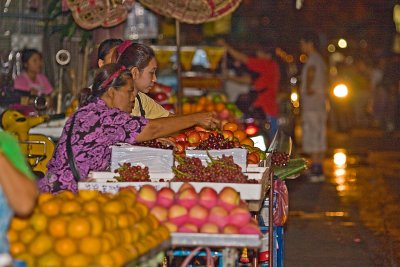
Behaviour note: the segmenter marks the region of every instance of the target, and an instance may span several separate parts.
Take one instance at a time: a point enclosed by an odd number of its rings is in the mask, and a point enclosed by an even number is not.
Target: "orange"
[[[75,195],[72,191],[64,190],[66,191],[61,191],[61,192],[57,194],[57,198],[67,199],[70,200],[75,199]]]
[[[251,153],[247,155],[247,164],[258,164],[259,161],[257,157],[254,153]]]
[[[100,254],[102,245],[102,242],[100,238],[96,237],[92,237],[88,236],[81,239],[79,243],[79,251],[84,254],[86,255],[90,255],[94,256]]]
[[[153,214],[149,214],[147,218],[146,219],[151,227],[153,229],[157,229],[160,224],[158,220]]]
[[[91,259],[86,256],[81,254],[76,254],[69,256],[64,259],[64,266],[73,267],[85,267],[89,266],[90,260]]]
[[[135,206],[134,207],[134,208],[139,214],[141,219],[142,218],[143,218],[147,216],[149,212],[149,210],[147,206],[145,204],[137,202]]]
[[[123,229],[121,232],[125,243],[132,243],[133,241],[131,233],[132,232],[128,229]]]
[[[43,214],[38,213],[34,213],[31,217],[30,219],[30,223],[32,227],[35,231],[40,232],[45,230],[47,226],[47,217]]]
[[[80,190],[78,193],[78,198],[81,200],[86,201],[91,200],[96,198],[101,194],[97,191],[93,190]]]
[[[234,137],[236,137],[239,141],[240,142],[246,138],[247,136],[247,135],[244,131],[240,130],[236,130],[235,132],[234,130]]]
[[[151,228],[147,221],[143,220],[140,222],[135,224],[134,229],[136,229],[141,237],[145,236],[150,232]]]
[[[112,256],[108,254],[102,254],[97,257],[96,258],[96,266],[102,266],[106,267],[111,266],[116,266]]]
[[[122,228],[126,228],[131,225],[131,220],[128,213],[121,213],[123,214],[118,214],[117,217],[117,221],[118,227],[122,229]]]
[[[94,200],[89,200],[83,204],[83,210],[88,213],[98,213],[100,210],[100,206],[98,202]]]
[[[104,234],[103,232],[102,238],[109,240],[107,241],[109,242],[105,242],[103,239],[102,249],[107,248],[106,244],[103,243],[109,243],[111,249],[116,247],[118,244],[118,238],[109,232],[105,232]]]
[[[240,142],[241,145],[247,145],[253,147],[254,145],[254,143],[252,139],[245,137],[247,138],[245,138],[242,140]]]
[[[51,218],[48,224],[48,231],[50,235],[57,238],[66,236],[67,230],[67,221],[65,217],[53,217],[55,218]]]
[[[188,114],[192,112],[192,107],[190,103],[184,103],[182,106],[182,110],[183,114]]]
[[[105,253],[111,250],[112,246],[112,244],[110,240],[108,239],[110,238],[102,237],[101,240],[101,252],[104,253]]]
[[[107,213],[119,214],[120,213],[126,210],[126,208],[125,203],[121,202],[117,200],[112,200],[104,204],[103,207],[103,211]]]
[[[139,240],[139,236],[140,238],[138,231],[137,232],[134,228],[129,230],[131,235],[132,243],[134,243]]]
[[[41,193],[38,197],[38,204],[40,205],[45,202],[54,197],[54,195],[50,193]]]
[[[121,266],[128,262],[128,257],[127,253],[120,248],[119,248],[112,250],[110,254],[114,261],[115,265],[116,266]]]
[[[27,228],[22,231],[21,230],[20,238],[21,242],[25,244],[29,244],[35,237],[36,235],[36,231],[32,228],[28,227],[30,228]]]
[[[55,241],[54,246],[54,251],[59,255],[63,257],[69,256],[73,254],[77,251],[77,246],[75,242],[72,238],[66,237],[62,238],[60,238]]]
[[[25,252],[26,250],[25,244],[19,241],[11,243],[10,244],[10,254],[13,256],[18,255]]]
[[[15,230],[10,228],[7,233],[7,238],[10,243],[14,242],[18,240],[18,234]]]
[[[238,126],[237,124],[232,122],[229,122],[225,124],[224,123],[223,130],[228,130],[232,132],[234,132],[238,130]]]
[[[29,221],[27,220],[16,217],[13,217],[11,221],[10,228],[16,231],[20,231],[29,226]]]
[[[62,261],[60,257],[55,253],[54,252],[50,252],[42,256],[37,259],[37,266],[43,267],[47,267],[62,266]]]
[[[210,111],[208,112],[213,111],[215,110],[215,105],[211,103],[210,103],[206,105],[206,111]]]
[[[39,256],[43,255],[51,249],[53,243],[53,239],[48,235],[43,233],[35,237],[29,245],[29,253],[33,255],[34,256]]]
[[[74,200],[69,200],[65,202],[61,205],[61,213],[63,214],[67,214],[78,213],[82,208],[80,203]]]
[[[87,217],[90,223],[91,229],[91,235],[96,236],[98,236],[102,234],[104,227],[104,221],[97,215],[92,214]]]
[[[225,104],[221,102],[220,102],[216,104],[215,105],[215,109],[218,113],[219,112],[225,109]]]
[[[115,214],[109,214],[108,216],[104,217],[104,226],[106,230],[111,230],[117,228],[118,224],[117,218]]]
[[[69,237],[76,238],[81,238],[86,236],[89,235],[91,229],[90,228],[90,224],[88,220],[84,217],[75,217],[70,220],[67,227],[67,232]]]
[[[198,100],[198,102],[197,103],[201,105],[205,105],[209,103],[209,101],[206,96],[201,96]]]
[[[45,215],[49,217],[58,215],[60,211],[61,202],[59,199],[53,198],[54,199],[50,199],[43,203],[39,206],[40,211]]]

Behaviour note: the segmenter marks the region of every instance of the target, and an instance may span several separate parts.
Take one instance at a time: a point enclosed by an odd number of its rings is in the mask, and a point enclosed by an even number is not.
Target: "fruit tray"
[[[185,151],[187,157],[195,157],[200,158],[201,162],[202,160],[203,165],[207,165],[206,161],[210,161],[208,154],[212,156],[213,157],[222,157],[222,155],[229,156],[233,156],[234,162],[242,168],[242,171],[247,169],[246,168],[247,155],[247,151],[246,149],[238,148],[234,148],[230,149],[212,150],[205,151],[207,150],[202,150],[186,149],[186,153]]]
[[[175,247],[205,246],[206,247],[236,247],[243,248],[241,247],[254,248],[259,248],[261,245],[261,240],[259,235],[230,234],[217,234],[195,233],[171,233],[171,245]]]
[[[84,182],[79,182],[78,185],[78,190],[94,190],[99,191],[105,193],[112,193],[114,194],[118,192],[120,188],[129,187],[134,187],[138,190],[141,187],[146,184],[150,184],[158,190],[164,187],[169,187],[169,183],[167,182],[115,182],[109,181],[110,179],[105,180],[104,178],[102,182],[100,178],[99,180]]]

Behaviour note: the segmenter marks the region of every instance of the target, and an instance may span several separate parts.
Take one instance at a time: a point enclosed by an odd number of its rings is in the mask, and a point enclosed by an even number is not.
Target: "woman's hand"
[[[210,129],[215,128],[220,125],[220,121],[217,119],[216,114],[215,112],[200,112],[202,113],[197,113],[193,114],[197,123],[197,124]]]

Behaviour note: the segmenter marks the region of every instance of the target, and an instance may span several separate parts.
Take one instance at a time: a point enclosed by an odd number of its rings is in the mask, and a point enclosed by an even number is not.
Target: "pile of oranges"
[[[136,193],[131,190],[124,190],[115,195],[83,190],[76,195],[69,191],[65,191],[55,195],[45,193],[40,195],[34,213],[27,219],[13,218],[8,233],[11,255],[16,259],[25,261],[28,266],[36,266],[40,267],[59,266],[79,267],[88,266],[121,266],[126,263],[133,260],[158,245],[169,237],[169,230],[158,222],[145,205],[136,202]]]

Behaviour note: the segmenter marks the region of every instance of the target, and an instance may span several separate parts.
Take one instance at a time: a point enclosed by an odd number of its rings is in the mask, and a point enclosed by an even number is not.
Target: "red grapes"
[[[119,176],[113,177],[118,180],[116,181],[123,182],[147,182],[151,181],[150,179],[149,170],[147,166],[143,168],[140,166],[131,166],[131,163],[124,163],[121,165],[120,163],[120,167],[115,170],[114,171],[114,172],[119,174]]]
[[[216,134],[216,136],[213,134],[211,134],[207,140],[202,140],[196,148],[197,150],[201,150],[220,149],[227,149],[234,148],[235,146],[234,142],[226,139],[224,137],[221,133]]]
[[[277,151],[278,150],[274,150],[272,151],[271,160],[271,164],[274,166],[285,166],[288,164],[290,157],[290,155],[286,153]]]
[[[154,139],[152,140],[150,140],[136,143],[135,145],[149,147],[155,148],[168,149],[173,149],[173,147],[172,145],[168,145],[158,141]]]
[[[200,159],[195,157],[179,157],[178,159],[179,165],[175,168],[173,168],[175,175],[172,181],[193,182],[209,182],[232,183],[255,183],[255,181],[247,179],[249,178],[243,174],[240,165],[235,164],[232,156],[226,156],[224,155],[220,158],[211,158],[210,156],[211,161],[206,165],[208,166],[203,166]]]

